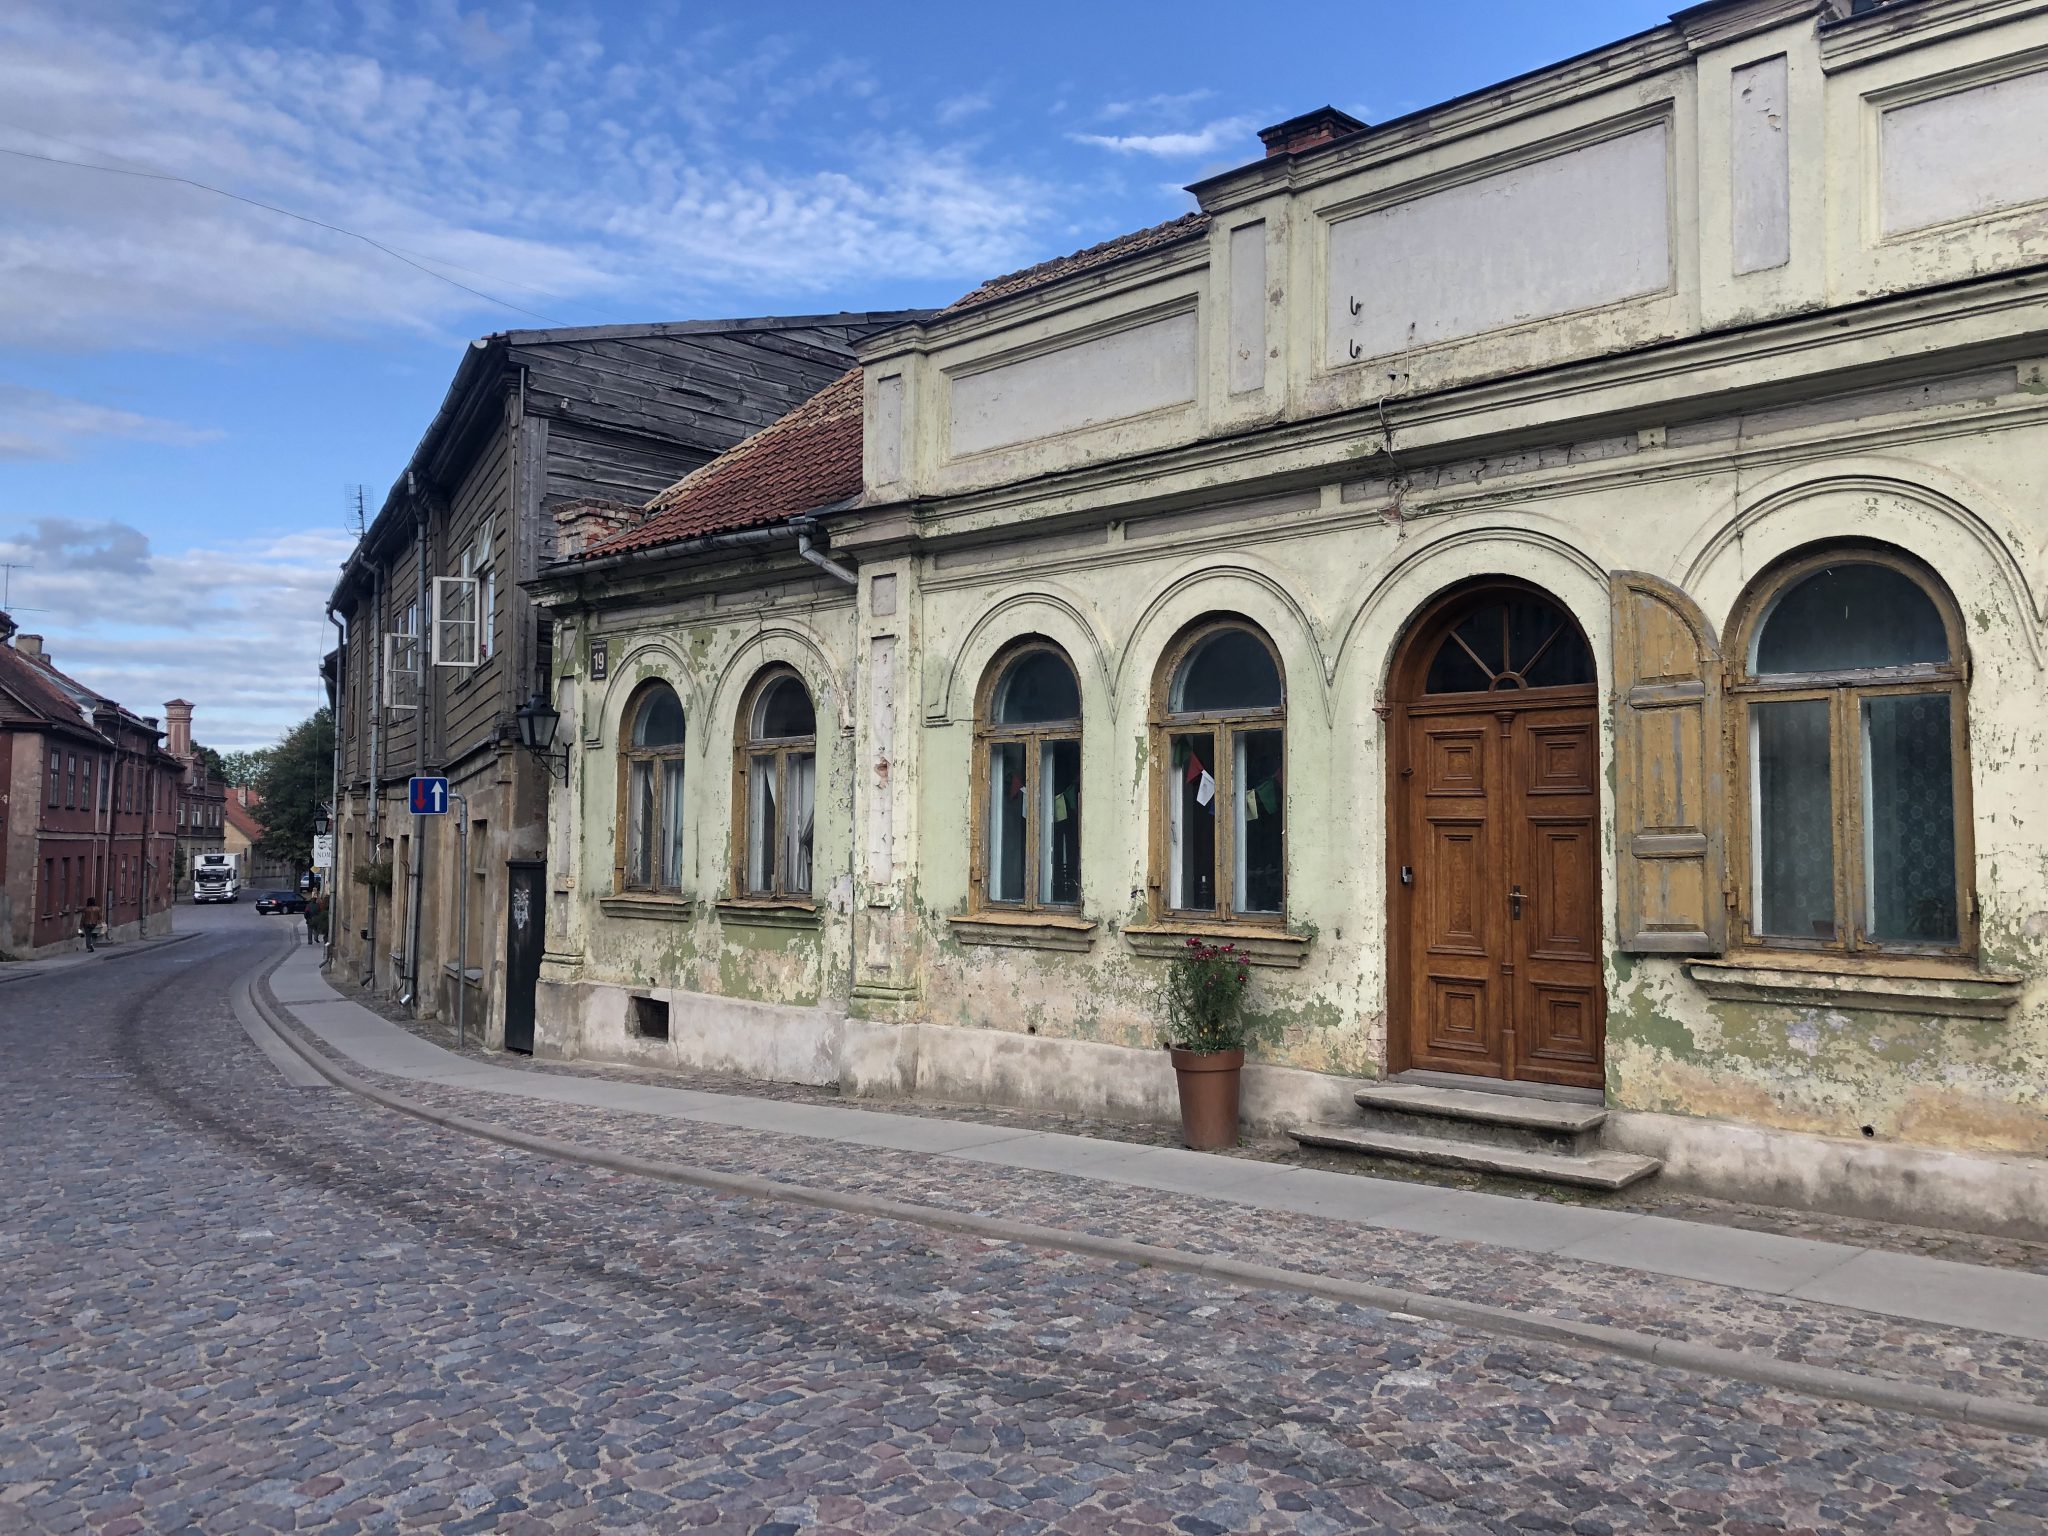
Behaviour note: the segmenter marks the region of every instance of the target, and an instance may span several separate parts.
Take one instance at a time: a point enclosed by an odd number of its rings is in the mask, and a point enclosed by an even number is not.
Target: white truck
[[[195,904],[209,902],[238,902],[240,888],[238,860],[236,855],[223,852],[200,852],[194,857],[192,899]]]

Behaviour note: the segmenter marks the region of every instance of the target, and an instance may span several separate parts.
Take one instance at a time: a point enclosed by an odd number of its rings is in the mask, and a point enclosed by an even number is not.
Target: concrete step
[[[1622,1152],[1594,1151],[1575,1154],[1455,1140],[1442,1137],[1346,1125],[1317,1125],[1291,1129],[1289,1135],[1302,1144],[1421,1164],[1612,1192],[1656,1174],[1662,1168],[1660,1160]]]
[[[1593,1149],[1607,1116],[1603,1106],[1526,1097],[1502,1092],[1383,1082],[1363,1088],[1355,1096],[1370,1127],[1381,1130],[1544,1151],[1582,1153]]]

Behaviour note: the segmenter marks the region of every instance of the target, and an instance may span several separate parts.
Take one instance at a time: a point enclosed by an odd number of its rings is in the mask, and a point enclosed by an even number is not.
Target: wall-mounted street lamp
[[[331,813],[327,806],[323,805],[316,808],[313,820],[313,831],[316,836],[324,836],[329,833],[331,826]]]
[[[566,785],[568,779],[568,755],[565,748],[559,755],[552,751],[561,716],[550,703],[542,690],[537,687],[531,699],[515,713],[521,744],[543,762],[554,776],[559,763],[559,776]]]

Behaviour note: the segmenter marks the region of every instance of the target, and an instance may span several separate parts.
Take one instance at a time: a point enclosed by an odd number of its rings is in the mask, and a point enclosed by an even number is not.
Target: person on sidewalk
[[[306,930],[306,941],[309,945],[324,941],[327,914],[325,896],[317,892],[308,898],[304,911]]]
[[[79,930],[85,941],[86,949],[90,953],[95,950],[103,919],[103,912],[96,896],[89,895],[80,914]]]

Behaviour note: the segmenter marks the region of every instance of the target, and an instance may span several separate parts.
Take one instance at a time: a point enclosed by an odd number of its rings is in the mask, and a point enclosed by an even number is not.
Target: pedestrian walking
[[[324,937],[326,914],[326,903],[324,895],[317,892],[308,897],[304,910],[306,929],[306,943],[311,944],[320,942]]]
[[[103,919],[103,912],[96,896],[88,896],[80,915],[79,930],[85,940],[86,947],[89,953],[95,950]]]

